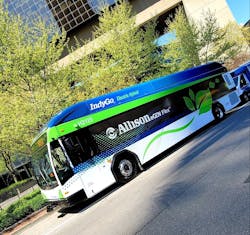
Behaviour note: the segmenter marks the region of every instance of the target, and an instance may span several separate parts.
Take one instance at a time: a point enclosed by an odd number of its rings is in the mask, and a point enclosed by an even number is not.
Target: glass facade
[[[28,22],[29,23],[34,19],[42,19],[47,25],[51,25],[51,23],[54,27],[56,25],[58,27],[54,17],[47,4],[46,0],[4,0],[4,3],[7,8],[9,12],[15,15],[20,15],[22,19]]]
[[[64,28],[66,32],[68,32],[98,14],[103,5],[111,5],[115,3],[115,0],[60,0],[5,0],[4,2],[7,7],[9,12],[14,14],[19,15],[24,19],[35,19],[40,18],[46,22],[46,24],[50,24],[57,25],[57,27],[61,29]]]

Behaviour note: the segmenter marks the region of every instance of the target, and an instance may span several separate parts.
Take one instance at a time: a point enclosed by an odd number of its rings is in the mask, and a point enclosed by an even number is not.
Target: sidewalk
[[[17,196],[12,197],[1,203],[0,204],[0,210],[3,209],[7,208],[10,205],[19,199],[19,198],[18,194]],[[29,193],[33,192],[34,190],[38,188],[38,185],[35,185],[30,188],[26,190],[20,194],[20,197],[22,197],[28,194]]]

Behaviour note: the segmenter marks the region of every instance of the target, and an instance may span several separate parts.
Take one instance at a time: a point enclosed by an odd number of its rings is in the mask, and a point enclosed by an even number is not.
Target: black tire
[[[215,119],[215,121],[218,121],[216,122],[223,120],[225,117],[225,113],[224,108],[220,105],[218,104],[214,106],[213,109],[213,115]]]
[[[249,95],[247,93],[243,93],[241,97],[242,104],[243,103],[247,103],[249,100]]]
[[[123,156],[121,156],[115,160],[115,162],[113,166],[113,171],[118,182],[119,183],[124,184],[128,182],[134,178],[138,173],[139,168],[138,167],[137,161],[133,157],[127,156],[129,157]]]

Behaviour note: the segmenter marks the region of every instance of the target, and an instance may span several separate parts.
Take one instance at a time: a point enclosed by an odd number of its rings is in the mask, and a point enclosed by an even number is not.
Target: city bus
[[[238,105],[240,101],[235,89],[234,82],[224,75],[227,69],[217,62],[210,63],[158,78],[97,97],[77,103],[63,110],[52,118],[34,140],[32,146],[32,160],[33,172],[43,196],[50,202],[66,202],[70,204],[89,199],[115,183],[123,184],[128,182],[143,170],[144,164],[174,145],[214,120],[218,121],[224,118],[226,112]]]
[[[230,76],[233,78],[236,88],[236,90],[243,104],[249,101],[250,97],[250,61],[246,63],[241,65],[235,69],[228,72],[226,76]]]

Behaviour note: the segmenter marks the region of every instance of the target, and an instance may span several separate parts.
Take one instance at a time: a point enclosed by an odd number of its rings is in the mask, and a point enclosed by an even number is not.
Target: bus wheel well
[[[113,159],[111,168],[112,172],[115,177],[117,182],[122,184],[126,183],[132,179],[137,175],[139,171],[143,170],[143,169],[140,163],[137,155],[132,152],[127,150],[123,150],[115,155]]]
[[[222,104],[218,102],[217,102],[213,104],[212,109],[213,114],[215,119],[215,121],[220,121],[225,118],[225,110]]]

